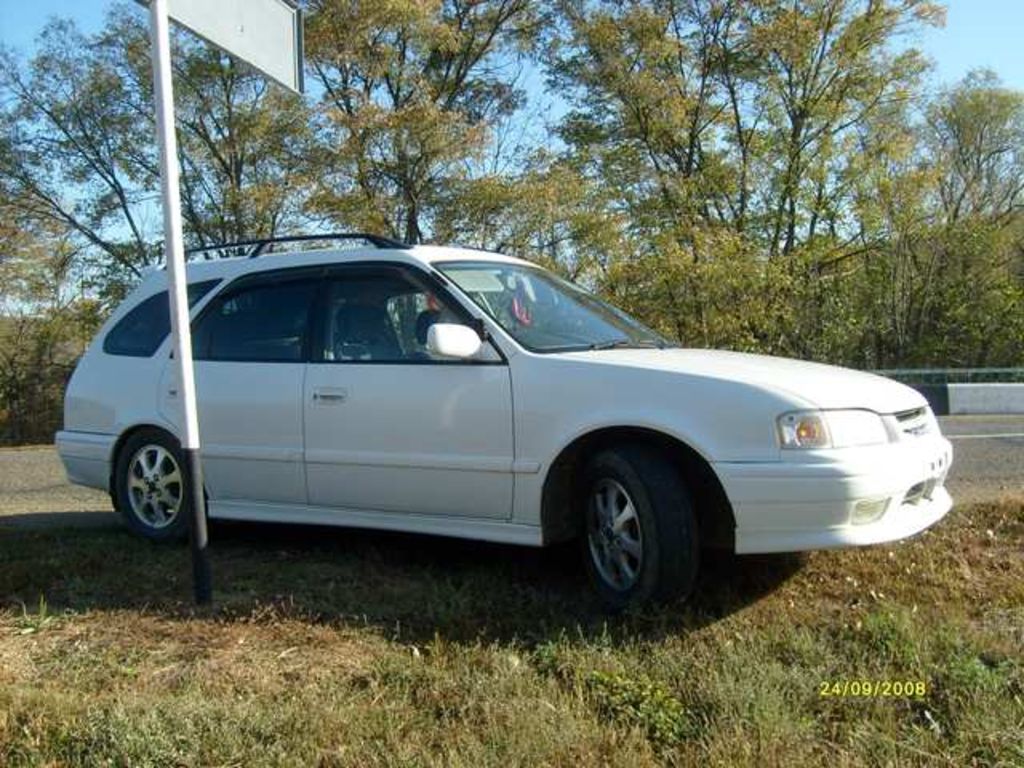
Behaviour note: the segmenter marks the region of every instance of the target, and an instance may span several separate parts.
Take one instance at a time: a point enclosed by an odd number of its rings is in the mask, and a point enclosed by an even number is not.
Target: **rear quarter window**
[[[144,300],[127,313],[107,334],[103,343],[103,351],[108,354],[121,356],[146,357],[153,355],[170,331],[170,318],[168,292],[165,290],[151,296]],[[187,288],[189,308],[193,306],[214,288],[221,281],[215,280],[190,283]]]

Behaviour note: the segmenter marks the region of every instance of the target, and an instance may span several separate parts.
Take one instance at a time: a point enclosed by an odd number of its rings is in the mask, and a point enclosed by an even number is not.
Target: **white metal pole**
[[[172,342],[183,420],[180,431],[191,491],[190,538],[192,551],[195,598],[198,603],[208,603],[211,598],[211,583],[207,549],[208,540],[201,468],[199,457],[200,444],[182,232],[179,180],[168,25],[167,0],[150,0],[151,42],[164,220],[165,253],[168,275]]]

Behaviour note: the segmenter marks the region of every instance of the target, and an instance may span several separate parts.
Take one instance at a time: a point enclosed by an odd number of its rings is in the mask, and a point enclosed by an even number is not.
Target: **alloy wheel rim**
[[[611,587],[619,591],[627,591],[637,583],[643,562],[643,536],[639,518],[634,503],[624,487],[614,479],[604,478],[596,483],[590,496],[587,509],[589,551],[594,565],[603,580]]]
[[[128,496],[133,513],[140,522],[154,530],[169,527],[177,518],[182,504],[183,486],[181,471],[172,454],[161,445],[150,444],[142,447],[134,454],[128,468]]]

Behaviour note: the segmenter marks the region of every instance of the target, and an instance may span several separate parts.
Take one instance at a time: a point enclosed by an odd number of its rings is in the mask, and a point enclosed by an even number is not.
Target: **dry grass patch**
[[[213,530],[217,608],[198,612],[188,605],[187,549],[149,546],[117,530],[4,532],[0,545],[0,763],[4,765],[647,765],[783,765],[824,762],[836,765],[1011,765],[1024,763],[1024,506],[1009,502],[960,508],[933,531],[904,544],[853,551],[778,557],[710,558],[699,594],[687,604],[610,619],[584,597],[572,550],[546,552],[390,534],[232,526]],[[822,697],[825,682],[920,681],[928,691],[921,697]]]

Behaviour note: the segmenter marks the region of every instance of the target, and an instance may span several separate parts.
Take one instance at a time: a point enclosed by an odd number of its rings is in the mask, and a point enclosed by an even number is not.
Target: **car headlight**
[[[785,449],[810,449],[855,447],[889,443],[889,434],[881,417],[872,411],[852,409],[846,410],[812,411],[792,412],[781,415],[777,420],[777,430],[780,446]]]

